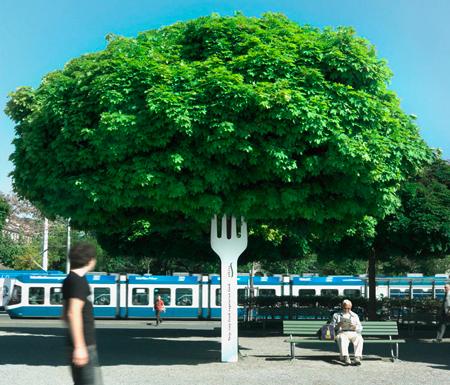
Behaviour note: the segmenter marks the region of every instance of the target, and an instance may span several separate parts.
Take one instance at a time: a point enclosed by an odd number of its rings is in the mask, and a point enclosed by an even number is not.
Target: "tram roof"
[[[39,274],[34,274],[20,275],[16,277],[20,282],[27,283],[61,283],[65,279],[67,275],[62,273],[49,275],[43,274],[37,273]],[[116,276],[105,275],[91,274],[87,274],[86,276],[88,283],[95,283],[110,284],[116,282]]]
[[[34,274],[46,275],[63,274],[59,271],[53,270],[48,271],[40,270],[0,270],[0,278],[15,278],[19,276]]]
[[[147,275],[130,275],[128,278],[128,282],[131,284],[153,284],[157,283],[162,284],[195,284],[199,282],[199,276],[169,276]]]

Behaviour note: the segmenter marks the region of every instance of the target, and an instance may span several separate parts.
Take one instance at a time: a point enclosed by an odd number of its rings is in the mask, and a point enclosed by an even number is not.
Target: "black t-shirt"
[[[88,283],[86,277],[81,277],[72,271],[71,271],[63,282],[62,293],[63,291],[63,298],[66,302],[67,306],[65,307],[66,315],[67,317],[68,303],[69,298],[75,298],[83,300],[85,303],[82,310],[83,328],[86,346],[95,345],[95,333],[93,311],[92,303],[90,299],[91,291]],[[73,345],[69,331],[69,339],[71,344]]]

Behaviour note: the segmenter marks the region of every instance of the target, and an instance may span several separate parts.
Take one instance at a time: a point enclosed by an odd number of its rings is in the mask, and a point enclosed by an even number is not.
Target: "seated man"
[[[349,343],[352,342],[354,346],[355,356],[354,365],[361,365],[362,352],[363,348],[363,339],[361,335],[362,327],[358,315],[351,311],[352,305],[351,301],[346,299],[342,303],[342,311],[334,314],[331,324],[334,326],[336,333],[336,340],[338,344],[340,352],[340,360],[344,362],[347,365],[351,364],[348,351]]]

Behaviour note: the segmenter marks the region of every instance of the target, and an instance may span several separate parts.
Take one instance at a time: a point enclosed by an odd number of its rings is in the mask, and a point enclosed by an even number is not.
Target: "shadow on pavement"
[[[438,344],[433,343],[416,339],[408,339],[406,343],[399,345],[400,351],[400,361],[423,363],[435,369],[450,370],[450,343],[446,342]],[[364,347],[364,361],[390,360],[390,350],[388,344],[366,344]],[[296,360],[322,361],[330,363],[334,360],[337,360],[335,356],[327,355],[322,355],[315,353],[311,355],[299,354],[299,351],[296,355]],[[305,348],[315,352],[335,352],[336,355],[338,354],[337,346],[327,343],[322,344],[317,344],[313,347],[309,346]],[[291,355],[287,354],[286,356],[259,356],[266,357],[266,360],[289,360]],[[285,351],[289,352],[289,347],[287,346]],[[351,346],[350,348],[350,354],[353,353]],[[300,343],[297,347],[302,347]]]
[[[100,362],[103,367],[121,365],[196,365],[220,362],[220,330],[182,329],[149,326],[145,328],[102,328],[96,330]],[[0,327],[0,364],[23,364],[33,366],[66,366],[68,361],[67,336],[65,328],[56,327]],[[433,344],[428,341],[410,338],[405,344],[400,344],[400,361],[424,363],[433,369],[450,370],[450,343]],[[334,365],[336,365],[337,347],[332,344],[325,343],[309,346],[296,352],[296,360],[322,361]],[[364,361],[387,360],[391,357],[388,344],[365,344],[364,349]],[[289,344],[286,344],[286,355],[258,355],[256,351],[248,356],[264,358],[268,361],[282,361],[289,360]],[[311,355],[306,354],[305,350],[311,351]],[[286,337],[280,336],[280,342]],[[242,351],[247,350],[241,347]]]
[[[220,361],[220,335],[211,330],[190,330],[149,327],[149,329],[96,329],[100,364],[104,366],[127,365],[195,365]],[[34,366],[66,366],[68,361],[67,337],[65,328],[20,328],[0,327],[0,364],[22,364]]]

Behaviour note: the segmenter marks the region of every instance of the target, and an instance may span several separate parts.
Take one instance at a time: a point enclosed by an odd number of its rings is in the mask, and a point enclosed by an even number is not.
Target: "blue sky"
[[[138,32],[216,12],[228,16],[238,9],[248,16],[258,16],[267,11],[281,12],[300,24],[308,24],[320,27],[346,25],[353,26],[358,34],[368,39],[376,46],[379,56],[386,59],[394,73],[391,88],[397,92],[401,99],[405,112],[417,115],[422,135],[430,146],[442,148],[444,158],[450,158],[450,122],[448,115],[450,108],[450,24],[448,20],[450,13],[450,0],[297,0],[283,1],[245,0],[241,1],[173,0],[62,0],[0,0],[0,191],[6,193],[12,191],[11,182],[7,175],[14,167],[8,159],[14,148],[11,144],[14,134],[13,123],[6,117],[3,111],[9,92],[23,85],[38,86],[42,76],[51,71],[62,68],[67,61],[82,54],[102,50],[105,46],[105,36],[110,32],[126,36],[135,36]]]

